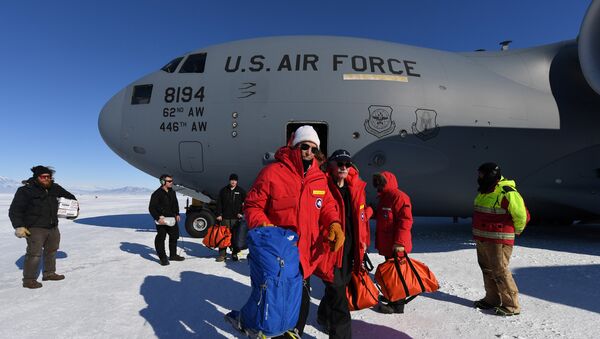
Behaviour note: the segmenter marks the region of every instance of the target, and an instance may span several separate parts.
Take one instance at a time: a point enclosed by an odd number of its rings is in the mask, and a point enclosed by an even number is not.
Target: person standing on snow
[[[327,253],[315,272],[325,283],[325,292],[318,309],[318,323],[325,328],[331,338],[352,338],[350,312],[346,292],[346,288],[350,281],[352,270],[359,270],[362,265],[365,252],[370,242],[370,233],[368,221],[372,214],[372,209],[366,206],[366,196],[365,189],[367,184],[359,177],[358,172],[353,165],[349,151],[340,149],[335,151],[328,159],[327,172],[329,189],[338,204],[342,229],[345,235],[344,245],[340,251]]]
[[[243,205],[246,195],[245,190],[238,185],[238,174],[232,173],[229,177],[229,185],[222,188],[217,199],[216,212],[217,216],[216,220],[230,228],[233,238],[234,237],[233,233],[238,231],[241,218],[243,217]],[[225,261],[227,249],[227,247],[219,248],[219,254],[216,261],[221,262]],[[240,249],[233,247],[232,248],[231,260],[237,261]]]
[[[330,241],[332,251],[338,251],[344,244],[344,235],[340,222],[338,208],[328,188],[327,179],[319,167],[315,156],[319,151],[320,141],[317,133],[312,126],[304,125],[296,130],[290,144],[281,148],[276,152],[275,161],[262,169],[249,191],[245,201],[244,208],[247,222],[250,229],[261,226],[276,226],[290,229],[299,235],[298,247],[301,270],[305,283],[303,290],[299,318],[295,328],[300,336],[303,332],[310,307],[309,279],[325,252],[326,240]]]
[[[485,297],[474,302],[475,307],[481,309],[494,309],[497,315],[506,316],[519,315],[520,311],[517,286],[508,267],[514,244],[515,234],[520,235],[529,219],[528,213],[521,195],[517,192],[515,182],[504,178],[498,165],[490,162],[481,165],[478,169],[478,194],[475,199],[472,223],[472,229],[476,245],[478,262],[483,274],[484,285],[486,293]]]
[[[179,237],[179,228],[178,223],[180,220],[178,203],[176,193],[172,188],[173,184],[173,176],[166,174],[162,174],[159,179],[161,186],[152,194],[149,204],[149,212],[155,221],[157,232],[155,239],[155,248],[161,265],[165,266],[170,264],[169,260],[174,261],[183,261],[184,257],[177,255],[177,241]],[[164,244],[167,234],[169,235],[169,246],[170,256],[167,258]]]
[[[56,273],[56,254],[59,248],[60,240],[60,232],[58,228],[58,198],[63,197],[69,199],[76,200],[75,196],[53,181],[54,170],[45,166],[36,166],[31,169],[33,176],[26,181],[23,186],[18,189],[9,208],[9,217],[15,230],[15,235],[19,238],[27,238],[27,247],[23,271],[23,287],[33,289],[43,287],[37,280],[40,260],[43,252],[43,268],[42,281],[51,280],[56,281],[65,279],[64,275]]]
[[[386,260],[394,257],[394,255],[401,257],[405,251],[410,254],[412,247],[412,240],[411,229],[413,223],[411,201],[407,194],[400,190],[395,175],[389,171],[373,174],[373,186],[377,189],[378,195],[378,202],[375,214],[376,220],[376,241],[375,246],[381,255],[385,256]],[[379,304],[379,311],[386,314],[397,313],[404,313],[404,302],[402,300]]]

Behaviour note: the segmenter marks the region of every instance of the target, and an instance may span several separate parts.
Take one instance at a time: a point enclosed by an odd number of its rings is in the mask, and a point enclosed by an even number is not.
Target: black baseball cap
[[[328,160],[330,161],[345,162],[352,162],[351,154],[347,151],[342,149],[337,149],[339,150],[334,151]]]

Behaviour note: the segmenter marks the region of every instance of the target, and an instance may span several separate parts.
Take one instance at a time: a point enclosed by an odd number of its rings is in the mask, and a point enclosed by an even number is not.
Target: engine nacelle
[[[589,85],[596,93],[600,94],[600,0],[594,0],[591,4],[587,11],[581,26],[578,39],[578,50],[580,65],[584,76]]]

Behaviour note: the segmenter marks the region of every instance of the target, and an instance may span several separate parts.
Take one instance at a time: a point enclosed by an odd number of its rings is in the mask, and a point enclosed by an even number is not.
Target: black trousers
[[[160,225],[156,225],[157,233],[155,240],[155,248],[158,255],[161,259],[167,258],[165,251],[165,240],[168,233],[169,236],[169,251],[171,256],[176,255],[177,253],[177,241],[179,237],[179,233],[178,222],[174,226]]]
[[[233,233],[237,231],[239,223],[240,225],[241,220],[236,218],[237,219],[227,219],[223,218],[220,225],[224,225],[228,226],[232,234],[232,240],[233,238]],[[224,248],[219,248],[219,253],[221,256],[225,256],[226,254],[227,247],[222,247]],[[240,252],[241,251],[233,246],[231,248],[232,254],[236,254]]]
[[[352,337],[351,324],[351,319],[346,292],[346,288],[350,281],[353,264],[353,250],[351,242],[345,242],[341,268],[334,268],[334,277],[333,282],[329,283],[324,281],[325,287],[325,292],[318,309],[318,317],[321,323],[324,323],[328,328],[329,334],[329,338],[342,339],[349,339]]]

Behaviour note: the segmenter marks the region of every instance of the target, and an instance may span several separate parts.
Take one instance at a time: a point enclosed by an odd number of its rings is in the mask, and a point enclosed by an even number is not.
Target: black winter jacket
[[[245,190],[238,185],[232,190],[229,185],[220,190],[219,196],[217,200],[217,207],[216,211],[217,216],[221,216],[226,219],[237,219],[237,214],[243,214],[242,209],[246,194]]]
[[[154,191],[151,197],[149,205],[149,211],[153,218],[157,221],[159,220],[160,216],[169,217],[175,217],[179,215],[179,207],[175,191],[171,189],[167,192],[160,187],[155,191]]]
[[[27,227],[52,228],[58,226],[58,198],[62,197],[70,199],[76,199],[74,195],[69,192],[56,183],[52,183],[51,187],[47,190],[40,185],[35,178],[32,177],[26,181],[24,185],[17,190],[9,209],[9,217],[14,228],[23,227]]]

